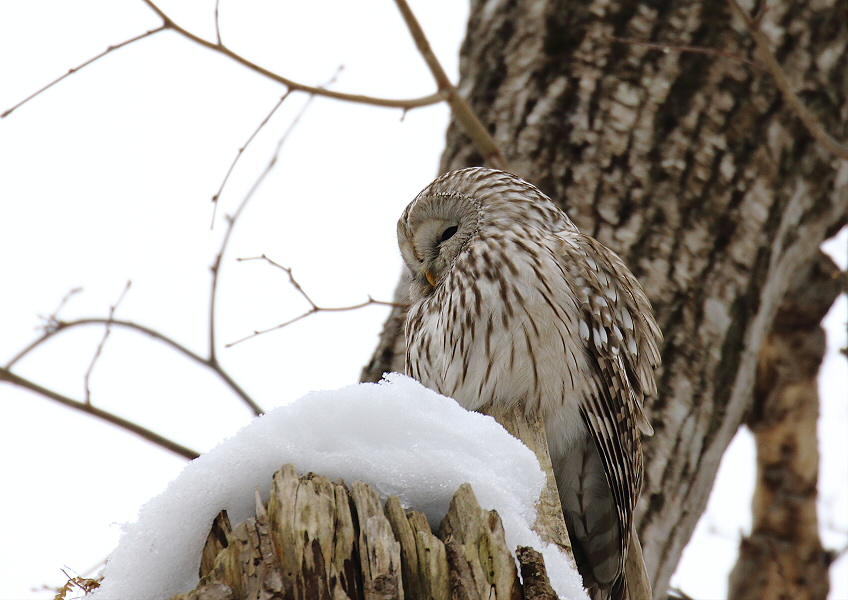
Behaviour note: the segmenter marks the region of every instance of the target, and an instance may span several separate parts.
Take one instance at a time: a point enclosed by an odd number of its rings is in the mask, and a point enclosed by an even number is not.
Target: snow
[[[562,598],[586,599],[580,579],[570,560],[550,545],[545,545],[530,528],[535,519],[535,504],[545,479],[534,454],[490,417],[464,410],[453,400],[440,395],[399,374],[391,374],[378,384],[359,384],[332,391],[317,391],[256,419],[209,452],[192,461],[166,489],[141,508],[136,522],[125,525],[118,545],[105,568],[103,584],[89,599],[98,600],[137,598],[164,598],[195,588],[201,551],[214,515],[226,508],[234,525],[253,515],[255,487],[267,502],[272,476],[284,463],[293,463],[300,473],[312,471],[334,480],[369,482],[384,497],[397,494],[406,507],[423,511],[435,527],[441,521],[457,488],[466,481],[471,484],[482,508],[497,510],[503,522],[508,546],[529,545],[543,551],[553,586]]]

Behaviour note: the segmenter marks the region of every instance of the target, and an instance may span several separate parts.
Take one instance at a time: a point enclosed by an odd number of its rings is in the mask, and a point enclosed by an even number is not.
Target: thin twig
[[[620,38],[613,36],[608,37],[613,41],[626,44],[637,45],[665,52],[671,51],[702,54],[726,59],[743,63],[748,65],[756,69],[767,72],[768,70],[765,66],[756,62],[737,55],[719,50],[701,47],[681,45],[675,45],[649,42],[625,38]]]
[[[91,404],[90,378],[96,363],[101,355],[104,346],[111,332],[111,325],[114,318],[115,312],[131,286],[131,282],[129,279],[115,304],[110,306],[109,316],[108,321],[104,329],[104,334],[98,346],[87,370],[84,376],[84,384],[85,400],[86,404]]]
[[[153,338],[164,343],[191,360],[211,370],[221,379],[250,407],[254,414],[259,415],[264,412],[252,399],[232,378],[220,365],[200,356],[174,340],[155,330],[133,322],[114,319],[94,318],[87,318],[68,322],[58,321],[53,329],[45,331],[43,335],[31,343],[17,354],[5,365],[4,369],[9,370],[19,361],[31,352],[56,335],[62,332],[76,327],[94,325],[105,325],[109,324],[138,332]]]
[[[814,138],[827,150],[835,156],[844,160],[848,160],[848,147],[841,144],[823,130],[817,117],[810,112],[792,88],[782,68],[771,50],[769,41],[759,28],[763,15],[762,13],[753,18],[740,6],[736,0],[728,0],[731,6],[743,20],[754,40],[762,60],[774,79],[776,85],[786,101],[802,122],[809,133]]]
[[[61,569],[67,580],[65,584],[59,588],[46,585],[42,585],[40,589],[45,591],[49,591],[53,593],[55,598],[61,600],[69,596],[76,588],[84,594],[89,594],[99,587],[103,578],[88,578],[78,575],[72,577],[65,568]]]
[[[407,306],[391,302],[374,300],[370,296],[368,301],[353,306],[333,308],[329,307],[320,307],[305,291],[298,281],[294,278],[292,268],[283,266],[263,253],[261,256],[239,258],[235,259],[240,262],[255,261],[264,261],[276,268],[281,270],[287,274],[290,283],[293,287],[315,311],[345,311],[350,310],[371,304],[393,307],[403,308]]]
[[[168,28],[164,23],[163,25],[117,44],[110,46],[103,52],[82,63],[77,66],[72,68],[66,73],[52,81],[2,113],[0,118],[4,118],[20,107],[54,86],[66,78],[114,51],[140,40],[151,36]]]
[[[237,261],[242,262],[255,261],[257,260],[264,261],[286,273],[290,283],[295,290],[307,301],[312,309],[319,310],[318,306],[304,290],[297,280],[293,276],[292,268],[283,266],[263,253],[262,255],[254,257],[237,258]]]
[[[38,317],[44,320],[44,324],[41,328],[41,330],[46,332],[55,329],[56,325],[60,322],[58,315],[59,313],[69,300],[73,296],[81,292],[84,288],[78,287],[72,289],[63,297],[55,310],[47,317],[40,316]]]
[[[216,0],[215,4],[214,15],[214,20],[216,36],[216,41],[218,45],[222,45],[222,40],[220,32],[219,23],[219,0]]]
[[[440,92],[423,97],[406,99],[389,99],[339,92],[319,87],[306,85],[281,76],[258,65],[231,50],[225,45],[209,41],[194,34],[177,24],[151,0],[141,0],[149,7],[163,20],[163,27],[174,31],[194,42],[208,49],[215,51],[252,70],[272,80],[282,84],[291,90],[308,93],[314,95],[348,102],[408,110],[439,103],[447,98],[447,93]]]
[[[190,460],[196,458],[199,454],[195,451],[160,435],[135,423],[87,403],[74,400],[19,376],[8,369],[0,367],[0,382],[4,381],[16,386],[32,391],[40,395],[53,400],[70,408],[86,413],[124,429],[154,444]]]
[[[211,225],[210,229],[214,229],[214,224],[220,196],[230,176],[241,157],[249,145],[280,107],[289,95],[285,93],[253,132],[245,143],[238,150],[236,155],[220,185],[218,190],[212,198],[212,201],[214,205]]]
[[[255,257],[237,258],[238,262],[254,261],[259,260],[264,261],[286,273],[292,286],[310,306],[309,310],[287,321],[263,330],[256,330],[251,334],[228,344],[224,347],[229,348],[254,337],[284,328],[309,316],[321,312],[343,312],[355,310],[374,305],[390,307],[403,307],[397,303],[375,300],[369,295],[367,300],[354,305],[339,307],[323,307],[318,305],[306,292],[294,277],[291,268],[282,265],[263,254]]]
[[[396,303],[375,300],[369,296],[367,300],[355,305],[340,307],[321,307],[315,306],[300,315],[285,322],[263,330],[255,330],[249,335],[229,343],[224,346],[229,348],[252,338],[287,327],[303,319],[319,312],[343,312],[357,310],[368,306],[375,305],[391,307],[395,307],[400,306]]]
[[[269,121],[287,98],[290,92],[286,92],[253,132],[243,146],[238,149],[237,154],[234,160],[231,164],[216,194],[211,198],[216,207],[213,211],[212,224],[214,229],[214,221],[220,196],[228,180],[236,165],[247,148],[259,133]],[[336,72],[322,87],[332,85],[337,79],[344,67],[339,65]]]
[[[432,50],[428,40],[406,0],[394,0],[419,51],[435,79],[441,93],[447,93],[447,100],[455,117],[481,152],[484,158],[493,166],[499,169],[508,170],[508,165],[499,147],[477,116],[452,83]]]

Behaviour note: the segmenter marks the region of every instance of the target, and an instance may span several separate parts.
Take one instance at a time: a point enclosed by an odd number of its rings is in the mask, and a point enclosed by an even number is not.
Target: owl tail
[[[598,586],[596,582],[587,582],[587,591],[592,600],[652,600],[652,590],[646,567],[644,563],[641,545],[635,530],[632,531],[626,559],[624,573],[615,580],[610,587],[603,588]]]
[[[634,528],[631,532],[629,547],[625,563],[625,576],[623,579],[625,583],[625,593],[623,597],[627,600],[650,600],[652,597],[652,589],[646,567],[643,557],[641,545],[639,538]]]

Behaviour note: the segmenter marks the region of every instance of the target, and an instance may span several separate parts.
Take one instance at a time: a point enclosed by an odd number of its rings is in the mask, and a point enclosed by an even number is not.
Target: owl
[[[471,168],[445,173],[424,189],[403,212],[397,227],[400,250],[411,275],[410,306],[405,324],[407,374],[472,411],[493,403],[507,409],[520,403],[529,411],[538,411],[544,420],[560,500],[579,570],[593,599],[621,599],[627,594],[624,566],[631,539],[633,511],[640,493],[643,462],[640,435],[653,433],[643,408],[644,397],[656,394],[654,368],[659,365],[661,334],[641,286],[616,254],[575,227],[566,214],[536,187],[509,173],[483,168]]]

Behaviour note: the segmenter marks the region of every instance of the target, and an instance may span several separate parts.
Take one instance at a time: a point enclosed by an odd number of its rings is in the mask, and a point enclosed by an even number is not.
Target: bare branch
[[[447,100],[455,117],[478,147],[486,160],[497,168],[508,169],[508,165],[495,141],[470,107],[450,81],[434,54],[425,35],[405,0],[395,0],[418,48],[439,86],[439,91],[428,96],[406,99],[389,99],[334,91],[326,88],[306,85],[287,78],[266,69],[231,50],[221,42],[219,25],[218,0],[215,6],[215,21],[216,41],[212,42],[196,35],[176,23],[151,0],[141,0],[164,21],[161,26],[109,48],[104,52],[83,63],[2,113],[0,118],[7,116],[19,107],[75,72],[119,48],[164,30],[169,29],[206,48],[223,55],[265,77],[282,84],[290,91],[297,91],[337,100],[390,108],[400,108],[406,111]]]
[[[107,411],[98,408],[86,402],[81,402],[74,400],[19,376],[13,373],[7,368],[0,367],[0,382],[4,381],[16,386],[27,389],[47,398],[51,399],[65,406],[85,413],[110,423],[128,431],[154,444],[190,460],[200,456],[198,452],[181,445],[150,430]]]
[[[95,318],[88,318],[68,322],[58,321],[53,329],[48,330],[16,355],[5,365],[4,370],[8,371],[19,361],[35,349],[56,335],[66,330],[81,326],[96,325],[109,325],[121,327],[141,333],[164,343],[191,360],[211,370],[231,388],[251,409],[257,416],[264,412],[252,399],[232,378],[220,365],[210,359],[203,358],[174,340],[155,330],[133,322],[113,319]]]
[[[766,67],[756,62],[743,57],[719,50],[694,46],[663,44],[624,38],[620,38],[613,36],[608,37],[613,41],[626,44],[637,45],[661,51],[665,53],[670,51],[702,54],[726,59],[743,63],[761,71],[769,71]]]
[[[314,94],[310,97],[293,120],[278,142],[273,156],[244,198],[233,216],[228,219],[228,227],[212,269],[213,273],[210,298],[209,339],[209,358],[204,358],[159,332],[133,322],[114,320],[114,311],[117,305],[113,306],[108,319],[97,318],[83,319],[70,322],[61,322],[55,313],[49,318],[44,334],[13,357],[6,367],[7,370],[36,348],[61,331],[77,326],[94,324],[105,325],[106,329],[103,339],[85,376],[86,403],[90,404],[89,378],[113,324],[143,333],[165,343],[193,361],[200,364],[216,373],[251,409],[257,416],[264,412],[219,364],[215,349],[215,323],[217,287],[222,259],[228,245],[232,232],[239,217],[259,186],[275,166],[283,145],[314,98]],[[290,89],[281,99],[248,140],[247,145],[290,94]],[[74,290],[62,300],[59,309],[75,291]],[[225,182],[235,162],[225,178]],[[337,74],[329,81],[334,81]],[[239,150],[239,157],[244,148]]]
[[[131,286],[131,282],[129,279],[124,288],[117,301],[110,308],[108,321],[104,329],[104,334],[97,348],[89,366],[84,376],[84,380],[85,400],[86,404],[91,404],[90,378],[96,363],[100,356],[106,341],[111,333],[111,325],[116,310],[122,301]]]
[[[771,50],[769,41],[759,28],[765,10],[752,17],[738,4],[737,0],[728,0],[731,6],[743,20],[754,40],[762,59],[775,81],[776,85],[786,101],[797,115],[811,135],[827,150],[835,156],[844,160],[848,160],[848,147],[841,144],[823,130],[816,116],[811,113],[793,90],[782,68]]]
[[[0,114],[0,118],[5,118],[18,108],[25,104],[76,72],[93,63],[116,50],[153,35],[168,28],[164,23],[163,25],[115,45],[110,46],[103,52],[97,55],[75,67],[71,68],[68,72],[52,81],[2,113]]]
[[[237,54],[221,43],[211,42],[192,33],[177,24],[155,4],[150,0],[141,0],[148,6],[163,20],[163,27],[174,31],[194,42],[202,46],[219,53],[252,70],[272,80],[282,84],[293,91],[303,92],[318,96],[355,103],[407,110],[435,104],[447,99],[448,94],[441,92],[418,98],[404,99],[388,99],[333,91],[320,87],[310,86],[291,80],[264,68]]]
[[[216,209],[221,194],[231,174],[244,152],[254,139],[269,121],[286,99],[290,92],[286,92],[250,136],[243,146],[238,149],[236,157],[230,166],[217,192],[212,198],[214,204]],[[336,72],[327,82],[324,86],[329,86],[335,82],[339,74],[343,70],[343,66],[339,66]],[[296,117],[295,122],[299,119],[304,110],[311,100],[310,100]],[[213,212],[212,226],[214,227],[214,222],[216,210]]]
[[[440,93],[447,93],[447,100],[455,117],[463,127],[485,158],[492,166],[504,170],[508,170],[508,165],[499,147],[477,116],[449,79],[434,53],[416,17],[405,0],[394,0],[418,49],[428,66],[439,88]]]
[[[220,32],[219,21],[219,0],[216,0],[215,4],[214,13],[214,20],[216,36],[216,41],[217,45],[222,45],[222,41]]]
[[[320,312],[341,312],[357,310],[371,305],[375,305],[393,307],[398,305],[394,303],[376,300],[369,296],[367,300],[355,305],[340,307],[320,307],[316,306],[311,308],[302,314],[281,324],[262,330],[256,330],[251,334],[239,339],[225,345],[225,347],[229,348],[245,341],[261,335],[287,327],[313,314]]]
[[[295,289],[310,305],[312,309],[316,310],[320,309],[317,305],[303,289],[297,280],[293,276],[292,269],[284,266],[278,263],[264,254],[260,256],[254,257],[238,258],[237,261],[242,262],[261,260],[266,262],[275,267],[283,271],[287,274],[290,283]]]
[[[315,309],[311,309],[306,312],[294,318],[270,328],[262,330],[254,330],[253,333],[242,338],[236,340],[225,345],[226,348],[229,348],[248,340],[261,335],[284,328],[297,322],[317,312]]]
[[[220,185],[218,190],[212,198],[214,206],[212,218],[211,228],[214,228],[214,223],[217,212],[218,202],[221,194],[230,176],[241,157],[249,145],[280,107],[288,96],[288,93],[285,93],[253,132],[245,143],[238,149],[237,154]]]
[[[321,312],[342,312],[355,310],[373,305],[391,307],[404,307],[396,303],[376,300],[369,296],[367,300],[357,304],[340,307],[322,307],[315,303],[293,276],[292,269],[282,265],[263,254],[261,256],[242,258],[236,258],[239,262],[260,260],[264,261],[286,273],[291,284],[310,306],[307,311],[287,321],[263,330],[256,330],[251,334],[228,344],[224,347],[229,348],[254,337],[284,328],[309,316]]]
[[[46,332],[54,329],[60,321],[58,314],[70,299],[73,296],[81,292],[83,288],[79,287],[70,290],[61,300],[58,306],[50,315],[46,317],[39,315],[39,318],[44,319],[44,324],[41,329]]]
[[[264,412],[219,364],[215,349],[215,320],[217,291],[221,262],[237,220],[257,189],[274,167],[284,143],[314,98],[311,94],[308,100],[301,109],[278,142],[273,156],[244,198],[233,216],[228,219],[228,227],[212,269],[213,273],[210,298],[209,339],[209,358],[204,358],[159,332],[132,322],[115,320],[114,313],[117,304],[113,306],[108,319],[97,318],[83,319],[70,322],[63,322],[55,315],[71,295],[78,290],[73,290],[64,298],[56,312],[48,318],[44,334],[13,357],[6,367],[7,370],[36,348],[61,331],[77,326],[94,324],[105,325],[106,331],[85,376],[86,403],[90,404],[89,377],[113,325],[128,328],[162,341],[193,361],[200,364],[216,373],[251,409],[257,416]],[[281,99],[240,150],[236,160],[253,138],[290,94],[290,89]],[[235,160],[224,180],[224,184],[235,165]],[[329,82],[335,81],[336,74]]]

